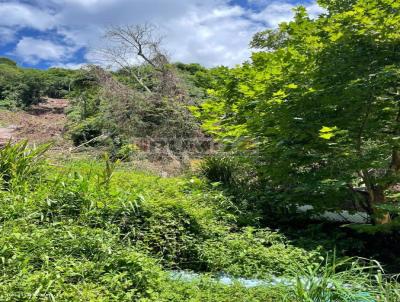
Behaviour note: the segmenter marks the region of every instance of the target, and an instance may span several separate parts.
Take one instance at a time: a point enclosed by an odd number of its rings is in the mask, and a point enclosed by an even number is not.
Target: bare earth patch
[[[10,111],[0,111],[0,144],[4,144],[11,139],[15,141],[26,139],[30,142],[38,144],[42,143],[53,142],[55,147],[58,148],[69,147],[70,143],[63,138],[64,129],[67,120],[64,112],[68,105],[68,100],[62,99],[55,99],[49,98],[37,105],[32,106],[29,110],[25,111],[12,112]]]

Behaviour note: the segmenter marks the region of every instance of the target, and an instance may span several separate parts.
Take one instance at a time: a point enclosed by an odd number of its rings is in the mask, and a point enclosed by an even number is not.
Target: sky
[[[131,25],[147,23],[154,23],[164,38],[163,46],[173,62],[198,63],[210,67],[221,65],[233,66],[247,60],[251,52],[248,45],[254,33],[267,28],[275,28],[281,21],[289,21],[293,16],[292,9],[298,5],[304,5],[313,18],[324,11],[312,0],[18,0],[0,0],[0,56],[6,56],[18,62],[20,66],[42,68],[57,67],[78,68],[84,64],[96,61],[96,51],[104,42],[102,37],[106,28],[112,25]]]

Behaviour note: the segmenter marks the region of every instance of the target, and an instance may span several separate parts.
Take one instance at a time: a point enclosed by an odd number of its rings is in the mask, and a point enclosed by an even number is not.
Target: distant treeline
[[[57,98],[64,98],[70,91],[78,71],[59,68],[51,68],[47,70],[30,69],[18,67],[15,62],[7,58],[0,58],[0,107],[12,109],[18,107],[23,108],[39,102],[43,96],[47,96]]]

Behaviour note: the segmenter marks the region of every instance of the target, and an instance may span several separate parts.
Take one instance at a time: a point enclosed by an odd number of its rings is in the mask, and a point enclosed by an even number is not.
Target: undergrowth
[[[49,164],[44,160],[42,151],[32,151],[25,142],[0,150],[3,185],[0,191],[0,301],[239,301],[297,301],[301,302],[354,301],[399,301],[399,288],[396,283],[386,279],[380,265],[355,259],[335,261],[315,250],[308,250],[295,246],[276,230],[242,227],[237,223],[240,212],[224,192],[198,178],[163,178],[117,166],[105,158],[103,162],[82,160]],[[224,284],[212,277],[222,273],[235,277],[258,278],[269,281],[278,276],[285,282],[247,288],[242,283]],[[183,269],[202,273],[202,277],[189,281],[172,279],[169,272]]]

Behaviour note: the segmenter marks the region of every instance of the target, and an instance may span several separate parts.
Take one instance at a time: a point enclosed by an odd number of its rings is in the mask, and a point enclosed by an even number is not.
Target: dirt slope
[[[56,147],[64,147],[69,146],[69,142],[62,137],[66,122],[65,110],[68,106],[68,100],[62,99],[56,99],[48,98],[45,102],[32,106],[29,110],[25,111],[12,112],[8,111],[0,111],[0,144],[4,144],[11,139],[15,141],[27,139],[32,143],[37,143],[54,142]]]
[[[12,127],[8,126],[9,127],[0,127],[0,146],[6,143],[12,138],[14,130]],[[1,117],[1,112],[0,111],[0,115]],[[0,119],[1,121],[1,118]]]

